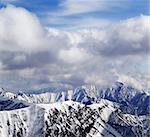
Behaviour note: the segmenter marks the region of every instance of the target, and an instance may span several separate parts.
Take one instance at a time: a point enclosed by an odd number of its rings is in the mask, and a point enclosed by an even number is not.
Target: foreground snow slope
[[[144,121],[148,121],[148,117],[142,116],[144,117],[138,117],[128,114],[124,114],[118,109],[118,105],[109,101],[103,100],[98,102],[91,105],[86,105],[79,103],[71,101],[61,102],[50,104],[45,104],[31,105],[25,108],[8,111],[0,111],[0,137],[102,137],[100,136],[107,137],[124,137],[128,136],[135,137],[147,137],[148,133],[148,128],[146,124],[144,126]]]

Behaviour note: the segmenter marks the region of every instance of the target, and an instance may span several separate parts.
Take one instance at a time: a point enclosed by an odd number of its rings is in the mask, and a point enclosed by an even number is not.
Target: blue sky
[[[92,18],[94,20],[100,19],[111,20],[118,20],[130,18],[136,16],[138,16],[142,14],[144,15],[148,15],[149,14],[148,5],[148,1],[150,0],[88,0],[90,1],[82,0],[1,0],[0,4],[0,8],[8,4],[12,4],[18,7],[23,7],[28,10],[32,12],[38,16],[43,24],[48,26],[57,27],[68,27],[72,25],[72,22],[77,22],[83,19],[88,21],[88,18]]]

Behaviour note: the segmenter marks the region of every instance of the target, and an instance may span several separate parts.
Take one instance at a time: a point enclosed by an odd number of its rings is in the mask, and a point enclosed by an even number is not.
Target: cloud
[[[102,53],[108,56],[111,55],[130,55],[144,53],[148,54],[149,50],[149,45],[148,41],[150,32],[148,31],[150,28],[148,24],[148,19],[149,21],[150,17],[141,15],[140,17],[136,17],[131,19],[125,20],[127,21],[122,21],[113,28],[112,30],[108,31],[108,34],[109,42],[106,46],[105,49],[102,50]],[[114,44],[111,44],[112,43]]]
[[[33,50],[37,47],[38,48],[42,45],[44,44],[44,40],[43,40],[45,36],[44,31],[37,17],[33,14],[32,14],[23,8],[17,8],[11,5],[9,5],[5,8],[2,8],[0,11],[0,46],[0,50],[27,50],[25,51]],[[11,49],[10,47],[11,44]]]
[[[4,50],[15,51],[20,51],[31,52],[40,51],[44,50],[45,51],[49,49],[54,49],[55,51],[55,47],[53,46],[57,45],[58,47],[64,44],[65,40],[59,42],[59,38],[55,39],[55,35],[54,37],[48,37],[48,35],[45,27],[42,26],[37,16],[23,8],[19,7],[16,7],[12,5],[8,5],[7,7],[0,9],[0,51],[6,51]]]
[[[43,13],[45,17],[43,19],[42,17],[42,22],[47,25],[52,26],[63,28],[76,28],[83,27],[81,28],[92,27],[101,27],[111,25],[112,21],[108,20],[106,16],[112,12],[114,13],[118,13],[118,11],[121,11],[126,9],[130,7],[131,3],[131,1],[129,0],[118,2],[118,0],[113,0],[113,2],[111,2],[108,0],[66,0],[62,0],[64,1],[59,1],[58,6],[54,11],[48,11]],[[115,18],[111,20],[115,20],[117,18]]]
[[[148,88],[148,82],[147,82],[137,79],[134,77],[122,74],[117,74],[118,76],[118,81],[119,81],[127,85],[129,85],[133,87],[138,89],[143,90],[147,88]]]
[[[71,46],[66,49],[61,51],[60,56],[61,57],[69,60],[73,57],[75,57],[73,60],[80,58],[81,53],[84,58],[85,54],[86,53],[89,57],[92,53],[92,55],[107,57],[113,57],[124,56],[140,54],[144,54],[148,55],[149,51],[149,45],[148,40],[150,35],[148,30],[150,29],[149,24],[148,26],[148,21],[150,17],[148,16],[140,15],[142,16],[132,18],[130,19],[123,20],[119,22],[116,22],[109,26],[102,28],[90,28],[66,30],[66,31],[62,30],[52,29],[48,29],[49,33],[53,34],[57,37],[61,37],[64,36],[68,41],[68,42]],[[65,55],[70,57],[66,58]]]
[[[81,28],[92,27],[101,27],[111,25],[111,23],[109,19],[118,21],[119,18],[120,20],[120,13],[125,12],[123,11],[128,12],[128,8],[129,10],[131,7],[135,8],[137,5],[140,9],[141,8],[140,4],[138,4],[133,6],[130,0],[124,0],[120,2],[117,0],[113,0],[113,2],[108,0],[62,0],[63,1],[59,1],[57,6],[56,6],[55,10],[41,12],[43,13],[41,14],[45,16],[41,18],[42,22],[42,23],[53,27],[68,28],[76,28],[83,27]],[[139,3],[139,0],[137,0],[137,3]],[[113,18],[111,17],[112,15],[113,17]]]
[[[73,0],[64,0],[64,1],[60,3],[60,7],[64,10],[61,11],[61,15],[66,15],[79,14],[92,12],[101,11],[109,11],[115,8],[116,10],[116,8],[125,7],[125,5],[124,4],[127,4],[129,1],[128,0],[124,1],[121,2],[125,3],[123,4],[119,3],[119,2],[115,0],[112,2],[111,2],[107,0],[91,0],[93,1],[87,0],[89,1],[85,0],[77,0],[79,1]]]
[[[62,50],[60,51],[60,55],[59,55],[61,59],[69,63],[80,63],[80,62],[88,60],[90,57],[83,48],[79,48],[73,47],[67,50]]]
[[[16,70],[30,68],[40,67],[44,67],[47,64],[55,62],[56,63],[57,61],[56,56],[55,58],[55,54],[54,56],[53,53],[45,51],[39,52],[30,53],[22,52],[16,52],[4,51],[6,52],[2,51],[4,52],[0,52],[1,63],[3,64],[3,69],[8,70]]]
[[[0,83],[1,86],[17,89],[22,87],[22,89],[29,89],[60,85],[66,87],[73,87],[84,84],[108,85],[118,80],[134,85],[140,88],[146,88],[148,79],[146,70],[149,47],[148,43],[149,35],[148,29],[149,29],[148,23],[149,17],[143,15],[129,19],[124,20],[117,22],[108,21],[110,25],[105,25],[105,23],[100,23],[101,27],[95,28],[87,27],[77,29],[73,28],[67,29],[56,29],[41,25],[39,19],[33,14],[23,8],[20,8],[9,5],[9,6],[0,10]],[[92,9],[87,9],[86,11]]]
[[[13,3],[18,1],[20,0],[1,0],[1,3],[6,4]]]

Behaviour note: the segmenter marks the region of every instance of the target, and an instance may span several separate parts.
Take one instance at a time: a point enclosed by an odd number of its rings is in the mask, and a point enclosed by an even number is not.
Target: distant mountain
[[[21,100],[30,103],[52,103],[57,102],[70,100],[83,103],[84,104],[90,105],[91,104],[102,99],[106,99],[110,101],[115,102],[119,104],[121,110],[125,113],[127,113],[137,115],[143,115],[150,114],[150,106],[149,104],[150,100],[150,96],[148,95],[143,91],[141,91],[131,87],[132,86],[126,86],[122,83],[116,82],[116,84],[115,84],[111,87],[103,89],[97,88],[94,86],[85,86],[79,87],[73,90],[67,90],[63,91],[61,90],[56,92],[53,88],[53,91],[52,88],[43,90],[40,90],[40,91],[44,92],[39,94],[39,91],[38,92],[37,90],[38,94],[26,94],[22,92],[16,93],[14,93],[3,90],[0,93],[0,95],[2,95],[10,99]],[[32,91],[35,93],[36,93],[36,91]]]
[[[135,114],[139,115],[150,114],[150,96],[148,95],[143,91],[138,90],[130,86],[126,86],[122,84],[124,83],[119,83],[117,82],[112,88],[108,88],[98,91],[99,94],[98,97],[99,98],[107,99],[111,101],[116,102],[120,104],[120,109],[125,113]]]
[[[17,100],[14,100],[10,99],[0,96],[0,111],[8,110],[12,110],[22,108],[28,107],[30,105],[26,102],[21,101]]]

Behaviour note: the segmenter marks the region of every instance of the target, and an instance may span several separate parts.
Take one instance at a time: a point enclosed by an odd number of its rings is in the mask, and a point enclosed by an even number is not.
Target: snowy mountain
[[[107,137],[148,137],[150,130],[149,126],[150,120],[149,116],[150,112],[150,104],[149,106],[150,97],[143,91],[141,91],[117,82],[116,84],[111,87],[103,89],[97,88],[94,86],[84,86],[71,90],[61,90],[56,92],[51,90],[46,89],[46,92],[35,94],[29,94],[21,92],[21,91],[17,93],[8,91],[2,88],[0,91],[0,137],[102,137],[100,136]]]
[[[24,102],[22,101],[9,99],[5,97],[1,97],[0,95],[0,111],[9,110],[17,109],[22,108],[29,106],[30,105],[26,102]]]
[[[112,86],[113,87],[103,89],[97,88],[94,86],[85,86],[79,87],[73,90],[69,90],[63,91],[61,90],[56,92],[51,90],[46,89],[47,92],[44,92],[39,94],[39,91],[34,91],[35,93],[38,92],[38,94],[26,94],[22,92],[16,93],[18,94],[14,93],[7,91],[6,91],[3,89],[1,89],[0,95],[1,95],[10,99],[13,99],[23,101],[30,103],[51,103],[70,100],[83,103],[89,105],[101,99],[106,99],[110,101],[118,103],[120,105],[120,109],[125,113],[135,114],[139,115],[150,114],[150,105],[149,107],[150,96],[148,95],[143,91],[141,91],[131,87],[132,86],[126,86],[122,83],[117,82],[117,83]]]
[[[96,137],[102,137],[100,136],[109,137],[118,137],[131,136],[147,137],[148,133],[148,124],[144,126],[144,121],[148,121],[148,118],[144,116],[138,117],[131,115],[124,114],[118,109],[117,105],[109,101],[103,100],[88,106],[83,104],[71,101],[67,101],[62,103],[61,102],[50,104],[44,104],[32,105],[28,107],[22,109],[18,109],[10,111],[0,111],[0,136],[3,137],[87,137],[93,136]]]

